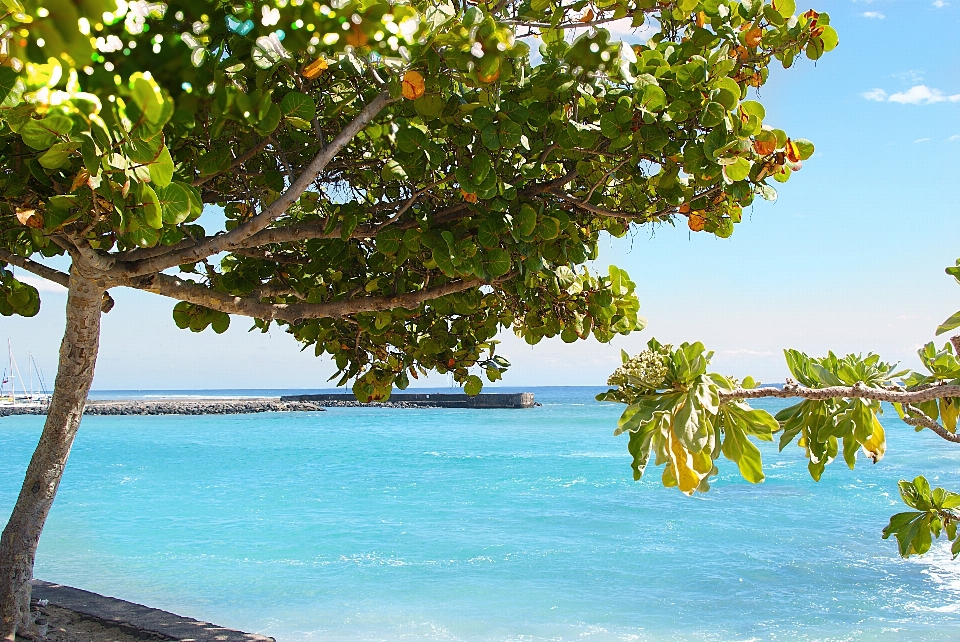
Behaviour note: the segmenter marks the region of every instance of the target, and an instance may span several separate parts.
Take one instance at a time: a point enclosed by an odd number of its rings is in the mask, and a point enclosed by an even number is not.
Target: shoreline
[[[41,628],[41,637],[58,641],[108,642],[125,639],[140,640],[166,640],[198,642],[276,642],[275,638],[227,628],[162,610],[68,586],[34,579],[32,583],[31,609],[38,613],[38,624]]]

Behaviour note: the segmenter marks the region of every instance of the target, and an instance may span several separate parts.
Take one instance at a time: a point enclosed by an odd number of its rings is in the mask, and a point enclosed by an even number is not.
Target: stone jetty
[[[142,400],[89,400],[83,413],[87,415],[217,415],[274,412],[321,411],[328,407],[446,408],[495,409],[528,408],[536,405],[533,393],[489,393],[470,397],[461,393],[395,393],[385,402],[360,403],[350,393],[313,394],[263,398],[178,398]],[[46,415],[46,406],[37,404],[0,405],[0,417],[15,415]]]

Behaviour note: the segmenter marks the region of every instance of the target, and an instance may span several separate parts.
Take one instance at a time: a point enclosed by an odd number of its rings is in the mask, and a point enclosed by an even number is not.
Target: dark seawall
[[[326,406],[348,407],[373,405],[378,406],[458,408],[494,409],[515,408],[529,408],[535,405],[534,393],[528,392],[522,393],[487,393],[471,397],[461,393],[393,393],[388,401],[365,404],[358,402],[352,394],[344,393],[310,394],[303,395],[281,396],[281,402],[311,402]]]

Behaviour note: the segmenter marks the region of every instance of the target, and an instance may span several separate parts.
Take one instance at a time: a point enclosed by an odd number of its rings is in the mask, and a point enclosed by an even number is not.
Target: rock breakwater
[[[83,414],[90,415],[205,415],[244,414],[270,412],[324,411],[320,403],[281,401],[275,398],[256,398],[254,399],[215,399],[159,400],[88,401]],[[0,416],[21,415],[46,415],[46,407],[37,405],[14,405],[12,406],[0,406]]]

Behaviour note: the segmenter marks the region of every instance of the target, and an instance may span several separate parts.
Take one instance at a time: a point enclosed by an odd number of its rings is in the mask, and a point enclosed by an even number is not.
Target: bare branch
[[[645,11],[641,10],[637,10],[629,12],[624,16],[618,17],[609,17],[581,22],[562,22],[556,25],[553,25],[549,23],[530,21],[522,19],[508,19],[503,21],[504,23],[534,29],[540,29],[544,28],[553,29],[569,29],[586,28],[625,19],[630,18],[637,13],[651,13],[653,9]]]
[[[26,258],[21,257],[0,248],[0,260],[19,267],[45,279],[58,284],[66,288],[69,288],[69,275]]]
[[[793,398],[797,397],[814,400],[825,400],[833,398],[858,398],[905,404],[911,404],[945,398],[960,398],[960,385],[938,385],[914,391],[905,391],[871,388],[859,383],[853,386],[834,386],[816,389],[804,387],[794,383],[789,383],[782,388],[765,387],[750,389],[739,388],[729,392],[720,392],[721,401],[729,401],[741,399],[773,398]]]
[[[312,304],[308,303],[280,304],[263,303],[256,297],[238,297],[213,290],[200,284],[159,273],[132,280],[129,287],[151,292],[231,314],[256,318],[294,322],[304,319],[329,318],[338,318],[358,313],[380,311],[399,307],[411,309],[426,301],[450,294],[467,290],[482,285],[484,281],[473,279],[452,281],[439,286],[391,296],[374,296]]]
[[[582,209],[602,216],[627,220],[646,220],[648,215],[638,212],[621,212],[608,209],[594,205],[586,201],[578,199],[570,195],[558,190],[550,190],[549,193]]]
[[[191,263],[208,256],[240,247],[243,241],[264,229],[293,205],[327,165],[380,111],[394,100],[388,92],[382,92],[372,101],[325,147],[312,160],[279,198],[254,217],[230,231],[213,237],[197,245],[179,250],[157,257],[138,261],[118,267],[121,271],[117,276],[137,276],[159,271],[184,263]]]

